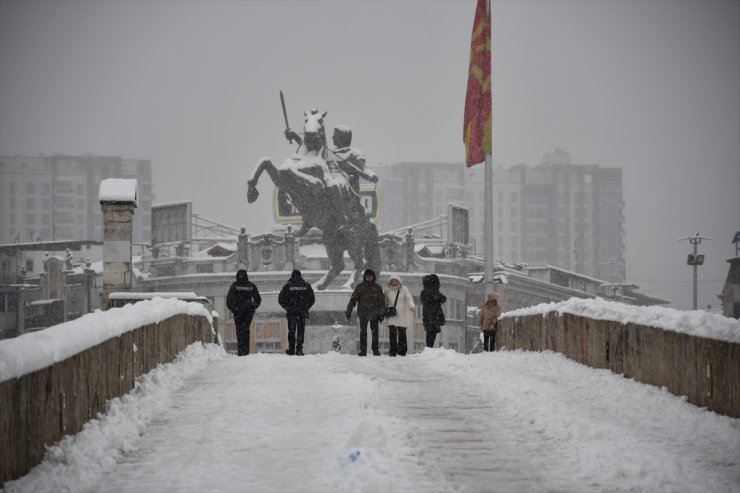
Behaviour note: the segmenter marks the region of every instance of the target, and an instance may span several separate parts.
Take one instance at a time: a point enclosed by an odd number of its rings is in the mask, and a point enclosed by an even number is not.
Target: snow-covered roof
[[[299,247],[300,254],[307,258],[318,258],[327,259],[328,257],[326,250],[324,245],[316,243],[312,244],[303,245]],[[344,258],[349,258],[348,254],[345,250]]]
[[[44,299],[42,300],[38,300],[30,302],[30,306],[35,306],[46,305],[65,301],[62,299]]]
[[[114,300],[134,300],[132,299],[143,300],[157,298],[174,298],[182,300],[199,300],[204,298],[192,292],[115,292],[109,294],[109,299]]]
[[[713,339],[740,343],[740,321],[701,310],[695,311],[685,311],[656,306],[635,306],[605,300],[601,298],[587,299],[573,297],[568,300],[556,303],[544,303],[534,306],[506,312],[502,314],[500,318],[505,318],[532,315],[545,315],[553,311],[559,314],[567,313],[590,318],[596,320],[603,320],[619,322],[623,324],[631,323],[658,328],[675,332]]]
[[[133,202],[136,203],[137,197],[137,179],[109,178],[101,181],[99,189],[99,201]]]

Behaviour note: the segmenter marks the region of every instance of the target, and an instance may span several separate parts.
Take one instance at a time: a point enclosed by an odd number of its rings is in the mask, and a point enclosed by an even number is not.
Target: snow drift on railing
[[[566,313],[598,320],[614,321],[624,324],[631,323],[648,326],[701,337],[732,342],[740,342],[740,321],[720,315],[706,312],[701,310],[693,311],[683,311],[670,308],[654,306],[641,306],[629,305],[605,300],[601,298],[585,299],[575,297],[563,302],[545,303],[530,307],[506,312],[502,314],[501,318],[517,317],[531,315],[544,315],[554,311],[560,315]]]
[[[212,324],[212,316],[202,304],[172,299],[155,298],[134,304],[102,311],[98,310],[74,320],[14,338],[0,341],[0,381],[16,378],[64,360],[84,350],[99,344],[109,339],[143,326],[160,322],[177,314],[202,315]]]

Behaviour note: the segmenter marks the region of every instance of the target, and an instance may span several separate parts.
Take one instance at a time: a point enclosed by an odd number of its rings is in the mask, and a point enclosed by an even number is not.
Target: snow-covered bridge
[[[162,365],[139,378],[133,391],[109,402],[106,412],[48,450],[45,460],[19,480],[5,483],[5,491],[104,491],[108,492],[181,491],[263,492],[430,491],[740,491],[740,421],[699,408],[657,387],[641,384],[606,370],[594,370],[551,352],[506,351],[468,355],[437,348],[403,358],[377,357],[360,358],[333,353],[298,357],[263,353],[243,358],[228,355],[216,344],[195,343],[183,351],[174,362]]]

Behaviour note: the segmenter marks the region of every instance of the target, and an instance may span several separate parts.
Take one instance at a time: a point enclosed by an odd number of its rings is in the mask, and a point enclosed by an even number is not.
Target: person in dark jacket
[[[440,282],[436,273],[423,276],[422,280],[423,288],[420,295],[420,300],[423,307],[423,323],[426,334],[426,346],[432,348],[437,335],[441,330],[441,326],[445,324],[445,319],[443,310],[441,305],[446,302],[446,296],[440,292]]]
[[[287,283],[283,287],[278,298],[279,305],[286,310],[286,315],[288,327],[288,348],[285,354],[304,356],[303,348],[305,329],[305,321],[308,317],[310,308],[312,307],[315,301],[315,296],[311,285],[303,279],[300,270],[294,269]]]
[[[238,356],[249,355],[249,328],[255,312],[261,303],[261,296],[256,286],[248,280],[247,270],[241,269],[236,272],[236,280],[231,286],[227,295],[226,304],[227,308],[232,312],[236,328]]]
[[[348,321],[350,320],[353,308],[357,304],[357,311],[360,322],[360,347],[359,356],[366,356],[367,352],[367,327],[369,322],[372,335],[372,351],[375,356],[380,356],[378,340],[379,334],[379,323],[384,317],[386,306],[386,301],[382,286],[376,282],[376,276],[374,270],[368,269],[363,273],[363,281],[358,284],[354,289],[346,309],[346,316]]]

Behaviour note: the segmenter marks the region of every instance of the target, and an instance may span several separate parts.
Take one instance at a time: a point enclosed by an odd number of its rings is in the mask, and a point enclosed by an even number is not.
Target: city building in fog
[[[20,243],[42,241],[83,240],[101,241],[103,237],[103,224],[101,208],[98,199],[98,190],[101,181],[107,178],[132,178],[138,181],[137,211],[134,217],[133,241],[139,243],[151,243],[151,205],[153,198],[151,176],[151,161],[89,154],[78,156],[55,154],[47,156],[0,156],[0,244]]]
[[[624,207],[622,189],[622,172],[620,168],[604,168],[597,165],[574,165],[567,151],[557,149],[552,153],[546,154],[540,166],[521,165],[494,169],[493,197],[494,205],[494,255],[509,262],[543,266],[550,265],[613,282],[624,282]],[[484,248],[484,166],[478,166],[468,169],[461,163],[431,163],[404,162],[372,169],[380,176],[380,231],[389,231],[445,215],[447,203],[459,204],[468,208],[470,215],[470,236],[475,252],[482,255]]]

